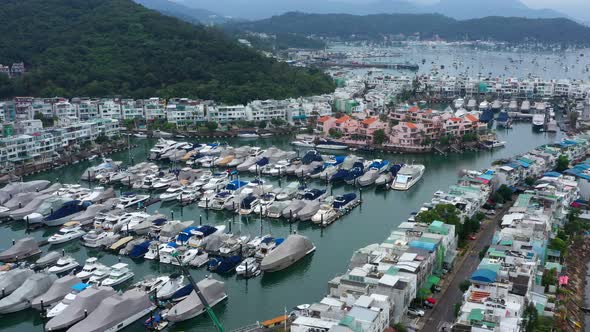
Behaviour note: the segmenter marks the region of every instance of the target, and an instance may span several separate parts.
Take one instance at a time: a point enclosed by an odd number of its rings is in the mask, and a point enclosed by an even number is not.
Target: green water
[[[275,317],[283,313],[285,307],[289,309],[298,304],[320,300],[327,292],[327,281],[345,271],[352,253],[355,249],[384,240],[388,233],[431,197],[436,190],[445,190],[456,181],[458,172],[462,169],[479,169],[488,167],[492,161],[525,152],[539,145],[561,139],[560,134],[534,133],[528,123],[518,123],[510,130],[498,132],[499,139],[509,142],[504,148],[493,151],[473,152],[443,156],[435,155],[411,155],[367,154],[365,158],[385,158],[394,162],[412,162],[425,164],[426,170],[423,179],[408,192],[378,191],[370,187],[363,191],[363,204],[324,230],[305,223],[290,225],[286,222],[262,220],[263,231],[278,236],[287,236],[291,229],[309,237],[317,247],[316,252],[284,271],[264,275],[248,280],[236,279],[235,275],[215,277],[225,282],[229,299],[214,308],[219,318],[227,330]],[[177,268],[149,261],[135,261],[108,253],[89,249],[74,242],[42,249],[59,250],[63,249],[81,262],[88,256],[99,256],[101,263],[112,265],[119,259],[131,265],[136,275],[134,281],[138,281],[142,276],[173,272]],[[193,205],[183,208],[168,203],[162,206],[158,203],[149,207],[148,212],[160,211],[168,215],[173,211],[176,219],[193,220],[198,223],[200,214],[203,218],[203,223],[228,225],[233,215],[221,212],[206,212]],[[27,310],[4,317],[0,321],[0,331],[43,331],[38,312]],[[77,182],[81,174],[92,162],[83,162],[76,165],[33,176],[28,179],[45,179],[67,183]],[[0,227],[0,247],[9,247],[11,239],[23,237],[26,232],[24,224],[12,223]],[[172,327],[172,331],[214,331],[214,326],[205,315]],[[268,146],[272,145],[289,150],[289,139],[285,137],[260,140],[228,140],[232,146],[247,145]],[[255,217],[232,223],[232,230],[255,235],[260,233],[260,221]],[[136,162],[144,160],[154,141],[136,140],[137,147],[130,154]],[[58,230],[45,228],[33,231],[30,235],[41,240]],[[206,275],[207,271],[203,268],[191,270],[193,276],[197,281]],[[333,188],[334,194],[353,191],[352,186],[341,185]],[[116,160],[129,161],[129,152],[121,152],[110,156]],[[127,328],[127,332],[145,330],[139,322]],[[320,181],[312,181],[312,186],[325,187]],[[282,186],[289,180],[283,180]]]

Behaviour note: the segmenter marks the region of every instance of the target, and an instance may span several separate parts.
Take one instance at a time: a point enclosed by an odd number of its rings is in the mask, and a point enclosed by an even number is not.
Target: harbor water
[[[366,158],[381,158],[396,162],[425,164],[426,170],[423,179],[407,192],[384,191],[369,187],[362,191],[363,204],[325,229],[313,226],[309,222],[290,224],[282,220],[267,220],[252,216],[241,220],[229,213],[202,210],[194,204],[184,207],[168,203],[157,203],[147,208],[150,213],[158,211],[176,219],[194,220],[197,225],[201,216],[203,224],[224,224],[235,233],[257,235],[261,233],[270,233],[276,237],[285,237],[293,230],[310,238],[317,247],[316,252],[283,271],[267,274],[247,280],[239,279],[234,275],[224,276],[215,274],[215,278],[225,282],[228,299],[215,307],[214,310],[227,331],[243,326],[275,317],[299,304],[320,300],[327,293],[327,281],[345,271],[354,250],[383,240],[392,229],[404,221],[439,189],[445,190],[456,181],[459,172],[463,169],[480,169],[488,167],[494,160],[510,157],[528,151],[537,146],[560,140],[561,134],[534,133],[530,123],[516,123],[511,130],[498,130],[498,139],[507,142],[505,147],[494,151],[466,152],[462,154],[436,155],[407,155],[376,153],[362,154]],[[102,263],[111,265],[120,260],[129,264],[135,274],[134,282],[148,275],[177,272],[177,267],[146,260],[133,261],[128,258],[83,247],[76,240],[66,244],[42,248],[45,250],[63,250],[77,259],[81,264],[89,256],[97,256]],[[3,317],[0,321],[0,331],[43,331],[42,322],[37,311],[27,310]],[[100,161],[88,161],[32,176],[25,180],[44,179],[66,183],[76,183],[86,168]],[[144,160],[154,143],[151,139],[134,139],[135,148],[108,156],[127,163],[132,159],[137,163]],[[10,247],[12,240],[26,236],[27,231],[24,223],[14,222],[0,226],[0,248]],[[229,139],[228,143],[233,146],[252,145],[267,147],[273,145],[283,149],[291,149],[289,137],[253,140]],[[197,318],[171,327],[170,331],[214,331],[214,326],[205,314]],[[39,241],[56,232],[57,228],[42,228],[29,233]],[[340,185],[330,189],[335,194],[359,190],[352,186]],[[199,280],[209,273],[204,268],[190,270],[195,280]],[[142,331],[146,329],[137,321],[125,331]],[[320,180],[310,180],[309,186],[323,188],[327,185]],[[290,180],[283,178],[280,185],[285,186]],[[280,183],[275,179],[271,181],[276,187]],[[248,175],[240,175],[241,179],[252,178]]]

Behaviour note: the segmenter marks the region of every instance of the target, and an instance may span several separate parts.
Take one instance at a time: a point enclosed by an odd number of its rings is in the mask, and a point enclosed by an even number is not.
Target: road
[[[457,257],[453,271],[446,276],[441,285],[442,291],[433,297],[438,301],[432,310],[427,310],[426,314],[420,321],[419,326],[422,326],[421,331],[426,332],[435,332],[439,331],[439,327],[445,322],[452,322],[455,320],[454,309],[456,303],[461,303],[464,295],[458,287],[464,280],[468,280],[479,264],[480,263],[479,254],[485,247],[490,245],[492,239],[497,225],[502,217],[508,210],[512,202],[507,202],[503,208],[495,215],[491,219],[487,219],[482,223],[482,227],[480,231],[477,235],[477,239],[471,242],[463,256]]]

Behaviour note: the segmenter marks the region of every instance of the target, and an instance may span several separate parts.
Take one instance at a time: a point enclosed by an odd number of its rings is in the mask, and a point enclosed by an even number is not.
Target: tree
[[[552,239],[550,244],[549,247],[551,249],[557,250],[562,252],[565,253],[565,250],[566,252],[568,246],[566,242],[562,239],[558,238],[553,238],[555,239]]]
[[[334,128],[330,128],[329,132],[329,136],[332,138],[333,138],[337,139],[342,137],[342,133],[336,129]]]
[[[556,169],[554,169],[558,172],[562,172],[568,169],[569,167],[569,159],[564,155],[560,155],[557,160]]]
[[[386,138],[385,132],[383,129],[379,129],[375,131],[373,135],[373,143],[377,145],[381,145],[385,142]]]
[[[286,121],[282,119],[278,118],[275,118],[271,119],[271,124],[276,127],[280,127],[285,125],[286,123]]]
[[[535,185],[534,184],[536,181],[534,177],[527,177],[525,180],[525,184],[529,186]]]
[[[471,282],[467,280],[463,280],[459,285],[459,289],[460,289],[462,293],[465,293],[469,288],[471,284]]]
[[[212,132],[216,130],[218,127],[218,123],[214,121],[210,121],[205,124],[205,125],[208,130]]]
[[[577,128],[578,120],[579,115],[578,112],[569,112],[568,117],[570,124],[570,128]]]
[[[133,119],[125,119],[124,124],[127,130],[131,130],[134,129],[135,125],[135,123]]]
[[[497,192],[500,196],[501,195],[503,202],[510,201],[512,198],[513,192],[509,187],[505,185],[501,185],[498,189]]]
[[[258,128],[263,129],[265,129],[267,126],[267,121],[263,120],[258,123]]]
[[[436,220],[441,221],[448,224],[456,225],[460,225],[459,211],[454,205],[450,204],[438,204],[433,208],[427,211],[420,212],[416,217],[416,220],[419,222],[429,224]]]

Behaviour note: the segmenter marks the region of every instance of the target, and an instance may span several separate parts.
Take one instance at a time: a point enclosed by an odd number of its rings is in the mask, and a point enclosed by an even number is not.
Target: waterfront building
[[[53,104],[53,115],[59,119],[66,118],[79,118],[77,110],[75,106],[65,99],[63,99]]]
[[[18,135],[31,135],[36,134],[42,131],[43,129],[43,125],[41,120],[25,120],[14,123],[13,130],[14,128],[14,133]]]
[[[118,119],[116,120],[122,119],[121,108],[119,102],[112,99],[103,99],[98,102],[99,117],[105,119]]]
[[[243,105],[216,105],[218,106],[209,107],[207,114],[208,121],[212,121],[220,123],[225,123],[248,119],[247,114],[249,111],[247,107]]]
[[[120,105],[121,119],[126,120],[141,119],[145,118],[145,115],[143,105],[140,100],[125,99],[120,100]]]
[[[144,116],[147,121],[152,121],[158,119],[166,119],[165,108],[165,101],[157,97],[153,97],[143,101],[144,109]]]
[[[77,109],[77,113],[80,120],[84,121],[100,117],[100,113],[99,108],[98,101],[93,99],[87,98],[73,98],[71,102],[74,104]]]
[[[256,100],[248,104],[249,105],[246,112],[247,120],[259,122],[260,121],[269,121],[275,119],[287,120],[287,115],[288,101],[284,100]]]
[[[185,98],[171,100],[167,105],[166,110],[166,115],[168,122],[180,125],[186,125],[206,122],[206,105],[198,101],[192,100]]]

